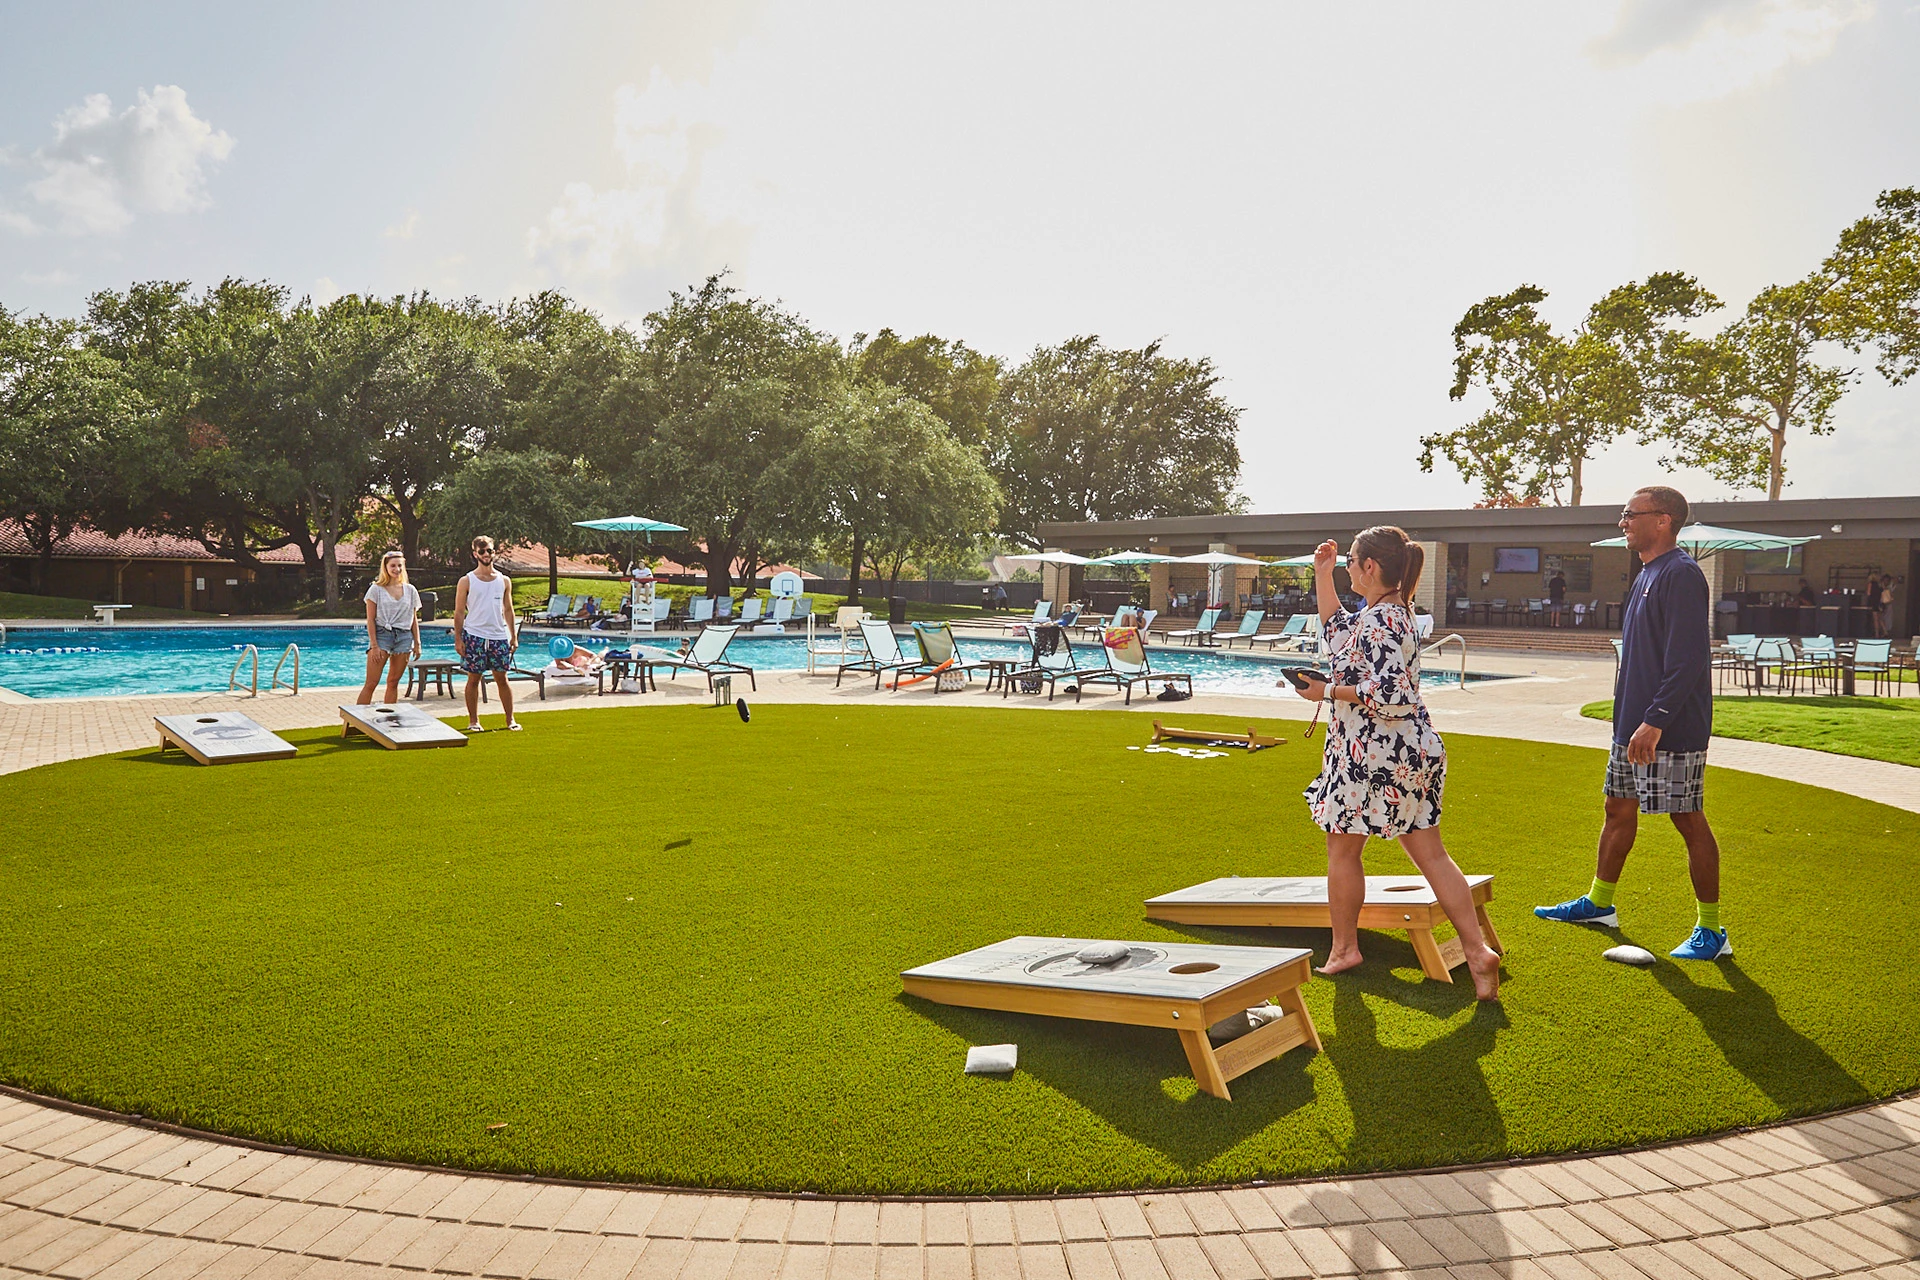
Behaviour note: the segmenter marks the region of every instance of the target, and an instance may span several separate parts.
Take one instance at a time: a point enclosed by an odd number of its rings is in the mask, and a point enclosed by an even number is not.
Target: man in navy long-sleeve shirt
[[[1619,927],[1614,895],[1642,813],[1667,813],[1686,843],[1697,908],[1696,926],[1688,939],[1670,953],[1675,958],[1709,960],[1733,954],[1719,917],[1719,849],[1704,813],[1704,773],[1712,720],[1710,594],[1704,572],[1676,542],[1689,510],[1687,500],[1674,489],[1658,485],[1636,491],[1618,521],[1629,550],[1643,565],[1631,586],[1623,620],[1622,653],[1615,689],[1612,744],[1605,782],[1605,822],[1599,845],[1595,878],[1589,893],[1566,903],[1534,909],[1540,918]]]

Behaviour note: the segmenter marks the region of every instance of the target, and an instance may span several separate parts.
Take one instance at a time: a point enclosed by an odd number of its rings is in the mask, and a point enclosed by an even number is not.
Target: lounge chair
[[[1141,612],[1137,625],[1144,642],[1150,642],[1154,623],[1160,611],[1151,609]],[[1162,634],[1163,641],[1165,636],[1164,628]]]
[[[1185,640],[1189,645],[1198,644],[1208,647],[1213,647],[1213,635],[1218,623],[1221,611],[1216,608],[1210,608],[1202,612],[1194,627],[1167,632],[1167,641],[1177,638]]]
[[[1009,669],[1002,678],[1003,701],[1017,681],[1025,692],[1038,693],[1044,683],[1051,702],[1060,680],[1069,680],[1079,702],[1081,687],[1080,677],[1090,669],[1104,669],[1104,658],[1091,667],[1082,666],[1065,630],[1037,626],[1032,633],[1033,649],[1032,660],[1027,666]]]
[[[1001,625],[1005,628],[1011,630],[1023,630],[1033,625],[1048,621],[1051,610],[1051,602],[1042,600],[1036,604],[1030,617],[1012,621],[1002,621]]]
[[[758,689],[751,666],[725,661],[724,653],[740,626],[729,624],[714,624],[704,628],[685,652],[672,654],[657,650],[638,650],[635,659],[652,667],[665,667],[674,672],[670,679],[677,679],[678,669],[696,670],[705,674],[709,691],[713,688],[714,675],[748,674],[751,688]]]
[[[1307,648],[1318,639],[1311,631],[1311,626],[1317,615],[1305,613],[1296,613],[1287,619],[1280,632],[1263,635],[1248,636],[1249,648],[1257,644],[1265,644],[1272,650],[1278,649],[1295,650]]]
[[[731,594],[724,597],[714,598],[713,617],[717,622],[727,622],[733,618],[734,610],[734,603]]]
[[[697,627],[711,622],[714,618],[715,602],[711,597],[702,596],[691,599],[686,620],[689,625]]]
[[[814,604],[812,597],[803,595],[793,602],[792,619],[795,623],[800,623],[812,617]]]
[[[561,625],[571,611],[573,598],[569,594],[552,594],[548,599],[544,607],[531,607],[522,611],[525,622],[553,625]]]
[[[1225,647],[1230,648],[1236,640],[1247,640],[1251,649],[1253,638],[1258,634],[1264,621],[1265,609],[1254,609],[1243,614],[1237,631],[1224,639]]]
[[[1080,672],[1081,687],[1089,683],[1112,683],[1118,688],[1125,688],[1125,703],[1130,705],[1132,689],[1137,684],[1160,682],[1169,686],[1183,683],[1188,694],[1192,694],[1192,678],[1190,674],[1179,672],[1154,671],[1137,629],[1121,628],[1108,633],[1104,642],[1106,665],[1098,669],[1085,669]]]
[[[552,682],[558,687],[583,686],[590,682],[595,686],[596,693],[604,693],[604,677],[607,667],[601,656],[581,647],[577,647],[568,659],[554,661],[540,671],[543,697],[546,682]]]
[[[750,625],[757,622],[761,619],[763,608],[763,603],[758,596],[748,596],[742,600],[738,618],[743,625]]]
[[[784,624],[793,620],[793,600],[783,597],[773,601],[769,621],[784,628]]]
[[[874,687],[878,690],[885,672],[907,670],[920,665],[921,655],[908,656],[900,646],[899,640],[888,623],[883,620],[862,617],[858,622],[858,628],[864,643],[865,652],[858,657],[841,663],[836,674],[836,689],[847,671],[873,671]]]
[[[966,675],[969,681],[973,670],[991,671],[991,664],[979,661],[969,662],[961,655],[950,623],[913,623],[912,628],[922,655],[916,666],[895,674],[893,688],[897,691],[903,678],[922,674],[931,675],[943,671],[957,671]]]

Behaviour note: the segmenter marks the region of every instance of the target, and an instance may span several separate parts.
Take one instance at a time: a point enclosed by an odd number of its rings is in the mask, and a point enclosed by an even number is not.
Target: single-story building
[[[51,572],[40,594],[107,603],[141,604],[213,613],[249,612],[269,601],[287,597],[305,570],[300,552],[291,546],[260,553],[261,571],[218,557],[198,541],[171,535],[131,532],[113,538],[93,528],[79,528],[55,544]],[[18,521],[0,520],[0,590],[28,592],[38,556]],[[359,569],[362,560],[356,547],[344,544],[338,549],[341,566]]]
[[[1449,625],[1524,622],[1556,572],[1566,576],[1568,606],[1580,605],[1583,624],[1614,630],[1635,566],[1626,550],[1590,545],[1618,534],[1618,506],[1602,504],[1576,507],[1268,513],[1046,524],[1037,530],[1047,547],[1091,555],[1124,548],[1183,556],[1213,550],[1266,558],[1306,554],[1328,537],[1345,549],[1357,531],[1376,524],[1398,525],[1426,547],[1427,567],[1416,598]],[[1789,552],[1721,552],[1702,561],[1720,611],[1720,630],[1799,634],[1870,635],[1860,595],[1870,576],[1894,576],[1894,634],[1905,637],[1920,631],[1920,496],[1694,503],[1690,521],[1761,533],[1819,539]],[[1151,606],[1165,610],[1170,596],[1206,594],[1209,571],[1202,565],[1158,564],[1151,567]],[[1228,568],[1221,595],[1236,609],[1259,591],[1262,570],[1245,566]],[[1047,566],[1048,599],[1078,598],[1085,590],[1081,571]],[[1792,605],[1804,578],[1820,602],[1809,609]]]

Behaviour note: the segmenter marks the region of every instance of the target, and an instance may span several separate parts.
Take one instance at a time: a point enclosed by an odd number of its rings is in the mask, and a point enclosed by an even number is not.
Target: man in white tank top
[[[483,679],[492,675],[507,720],[506,729],[516,731],[522,727],[515,720],[508,674],[517,644],[517,616],[513,607],[510,580],[493,570],[495,548],[491,538],[483,535],[475,538],[471,546],[478,568],[460,579],[457,589],[453,620],[454,640],[466,676],[465,701],[469,716],[468,732],[480,732],[479,707]]]

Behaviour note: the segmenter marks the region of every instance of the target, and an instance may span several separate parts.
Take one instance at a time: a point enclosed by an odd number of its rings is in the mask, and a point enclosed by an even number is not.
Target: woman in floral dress
[[[1332,945],[1321,974],[1334,975],[1362,964],[1357,925],[1366,892],[1362,853],[1369,837],[1396,838],[1426,880],[1458,932],[1479,1000],[1498,998],[1500,958],[1485,942],[1465,879],[1445,849],[1438,829],[1445,773],[1445,748],[1420,697],[1419,648],[1410,601],[1424,563],[1424,550],[1396,526],[1377,526],[1359,534],[1348,554],[1349,577],[1366,605],[1356,613],[1341,607],[1332,576],[1337,550],[1332,540],[1320,544],[1314,555],[1317,596],[1331,681],[1309,680],[1301,696],[1330,703],[1323,771],[1304,793],[1314,820],[1327,834]]]

